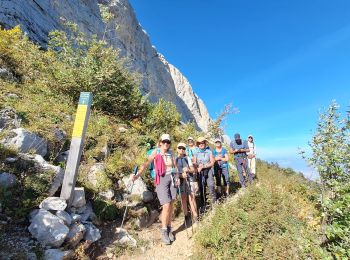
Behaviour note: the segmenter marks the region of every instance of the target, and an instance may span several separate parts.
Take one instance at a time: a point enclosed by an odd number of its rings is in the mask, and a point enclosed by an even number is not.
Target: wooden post
[[[79,102],[77,110],[73,129],[72,138],[69,154],[65,171],[61,193],[60,197],[66,200],[69,207],[71,205],[73,198],[73,194],[76,182],[79,165],[83,148],[86,130],[88,124],[90,113],[90,109],[92,101],[92,93],[88,92],[81,92],[80,95]]]

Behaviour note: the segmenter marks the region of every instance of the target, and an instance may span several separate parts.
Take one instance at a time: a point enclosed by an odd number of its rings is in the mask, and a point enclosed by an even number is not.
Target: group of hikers
[[[200,214],[204,213],[207,208],[207,190],[209,191],[212,205],[216,203],[219,195],[225,197],[230,193],[229,164],[229,154],[233,154],[239,177],[241,187],[246,187],[247,181],[251,183],[256,175],[255,163],[256,151],[253,136],[249,135],[247,141],[241,139],[240,134],[235,134],[228,151],[222,146],[222,142],[220,138],[215,139],[215,148],[210,149],[208,142],[204,137],[199,137],[195,142],[192,137],[188,137],[187,144],[182,142],[177,144],[177,155],[173,154],[171,148],[171,138],[169,134],[163,134],[161,137],[157,146],[150,149],[147,155],[147,161],[140,167],[136,173],[131,175],[132,181],[136,181],[146,169],[151,170],[151,176],[154,178],[158,200],[162,206],[161,223],[161,237],[164,244],[169,245],[175,240],[171,224],[174,203],[177,195],[181,195],[181,203],[185,218],[184,223],[186,228],[194,222],[198,222]],[[199,202],[196,201],[199,194]]]

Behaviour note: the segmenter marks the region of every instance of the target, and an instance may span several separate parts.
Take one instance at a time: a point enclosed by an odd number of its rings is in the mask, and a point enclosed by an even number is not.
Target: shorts
[[[175,184],[173,180],[173,178],[171,174],[167,174],[163,176],[160,176],[160,181],[159,185],[156,186],[156,191],[158,199],[161,205],[167,204],[168,203],[176,199],[176,187],[173,185]]]
[[[196,181],[189,179],[186,183],[185,179],[181,178],[180,179],[180,190],[181,194],[185,194],[189,195],[191,194],[195,196],[199,195],[198,194],[199,188],[197,181]]]

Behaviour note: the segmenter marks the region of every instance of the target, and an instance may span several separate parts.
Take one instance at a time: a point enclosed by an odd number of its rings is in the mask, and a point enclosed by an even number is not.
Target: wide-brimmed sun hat
[[[207,142],[207,140],[203,137],[199,137],[196,142],[197,144],[198,146],[198,144],[203,142]]]

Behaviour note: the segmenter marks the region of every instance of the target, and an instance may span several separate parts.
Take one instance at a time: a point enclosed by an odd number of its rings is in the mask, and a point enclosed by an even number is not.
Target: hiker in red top
[[[176,188],[180,184],[179,175],[177,171],[175,160],[172,152],[170,148],[171,143],[171,139],[169,134],[163,134],[160,139],[159,144],[159,148],[155,149],[147,159],[147,160],[139,169],[136,175],[131,175],[132,180],[135,181],[142,173],[145,168],[146,170],[153,161],[155,169],[156,192],[159,201],[163,208],[161,215],[161,222],[162,226],[161,231],[161,236],[164,244],[169,245],[175,240],[175,236],[172,232],[171,221],[172,219],[173,205],[176,198],[177,191]]]

